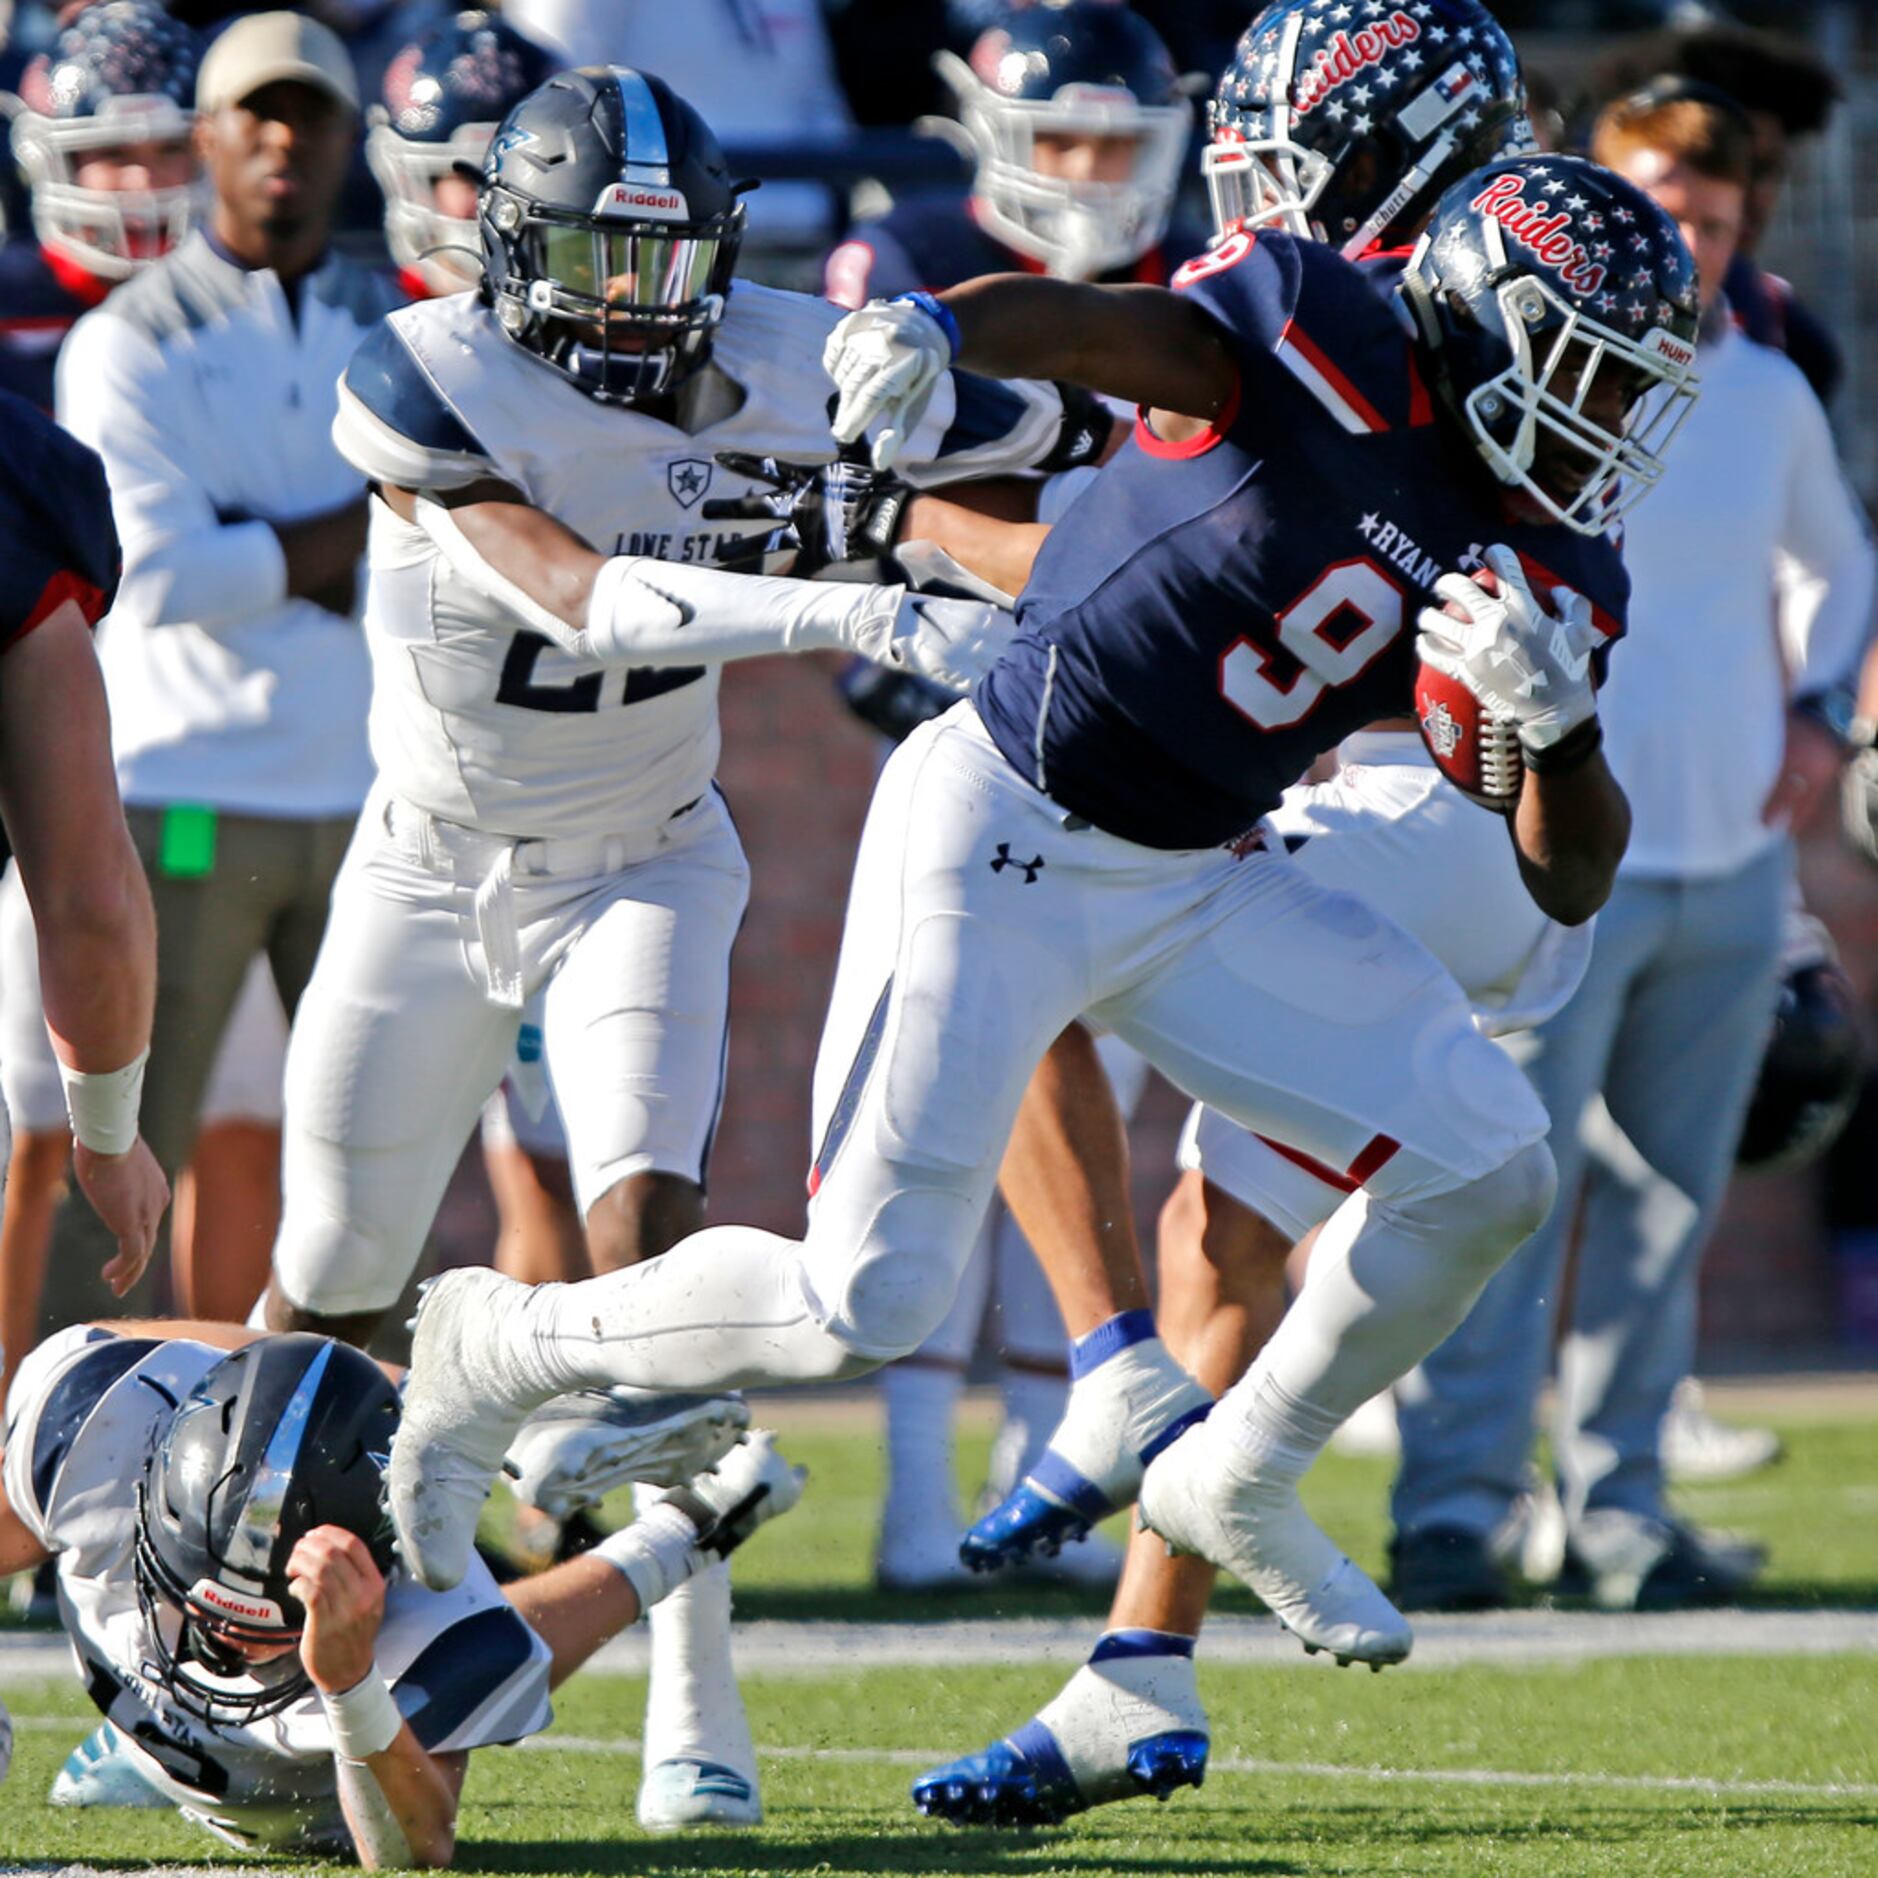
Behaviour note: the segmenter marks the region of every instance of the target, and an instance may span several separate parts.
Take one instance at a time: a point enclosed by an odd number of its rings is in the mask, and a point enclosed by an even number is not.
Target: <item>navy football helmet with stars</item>
[[[1694,403],[1699,307],[1695,265],[1673,221],[1643,190],[1585,158],[1533,153],[1487,165],[1443,196],[1404,274],[1403,296],[1416,318],[1441,396],[1499,482],[1527,493],[1550,517],[1587,536],[1604,532],[1661,477],[1664,451]]]
[[[395,263],[428,294],[448,294],[476,286],[481,273],[481,251],[472,198],[465,215],[450,215],[438,204],[438,185],[445,179],[478,173],[497,128],[513,106],[552,76],[557,62],[535,43],[484,9],[467,9],[431,25],[396,54],[385,71],[382,100],[368,111],[367,159],[386,200],[385,237]]]
[[[132,189],[81,186],[75,179],[86,158],[153,145],[174,147],[195,170],[188,153],[200,43],[196,32],[167,13],[159,0],[101,0],[72,16],[48,50],[29,63],[18,86],[22,108],[12,121],[12,147],[31,191],[33,227],[39,239],[100,280],[122,279],[177,245],[193,224],[198,194],[196,180]]]
[[[1270,225],[1334,246],[1353,259],[1375,246],[1403,247],[1414,239],[1434,202],[1451,183],[1497,156],[1531,148],[1524,93],[1513,45],[1485,7],[1474,0],[1281,0],[1263,10],[1246,30],[1209,106],[1210,142],[1202,159],[1218,235]]]

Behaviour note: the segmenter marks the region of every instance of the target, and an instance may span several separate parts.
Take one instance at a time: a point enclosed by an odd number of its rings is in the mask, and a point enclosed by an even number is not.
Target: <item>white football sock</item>
[[[1206,1731],[1206,1717],[1197,1692],[1192,1640],[1168,1633],[1131,1630],[1105,1633],[1091,1657],[1035,1718],[1049,1731],[1086,1802],[1130,1796],[1137,1790],[1127,1770],[1128,1749],[1137,1741],[1174,1730]]]
[[[829,1380],[858,1374],[876,1365],[825,1331],[802,1290],[800,1243],[749,1226],[706,1228],[654,1259],[577,1283],[535,1285],[518,1303],[517,1333],[504,1343],[518,1369],[549,1394],[622,1383],[648,1388],[707,1391],[777,1382]]]
[[[1550,1154],[1540,1142],[1481,1180],[1434,1196],[1384,1205],[1362,1192],[1350,1196],[1326,1224],[1311,1256],[1303,1288],[1245,1377],[1223,1396],[1208,1425],[1231,1441],[1260,1480],[1297,1480],[1334,1431],[1357,1407],[1407,1373],[1459,1325],[1493,1272],[1546,1217],[1555,1183]]]
[[[1069,1392],[1068,1374],[1050,1374],[1006,1367],[1000,1371],[999,1382],[1003,1419],[994,1448],[993,1475],[1004,1482],[999,1492],[1007,1492],[1036,1465],[1066,1409]]]
[[[964,1384],[963,1368],[909,1358],[879,1371],[881,1393],[886,1412],[888,1477],[882,1512],[883,1529],[901,1526],[942,1528],[955,1545],[958,1521],[954,1482],[954,1420]]]
[[[643,1759],[646,1768],[674,1759],[713,1761],[729,1766],[755,1783],[757,1762],[731,1659],[731,1586],[729,1560],[719,1560],[670,1593],[649,1612],[650,1662]],[[645,1511],[661,1498],[661,1488],[635,1487],[635,1505]]]

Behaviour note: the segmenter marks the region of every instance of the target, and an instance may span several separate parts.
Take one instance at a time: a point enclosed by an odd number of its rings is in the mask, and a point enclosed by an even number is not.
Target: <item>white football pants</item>
[[[748,869],[722,796],[714,789],[650,834],[513,842],[442,823],[379,792],[368,804],[334,892],[332,915],[288,1050],[283,1219],[274,1262],[281,1288],[294,1305],[329,1316],[389,1308],[408,1280],[462,1147],[516,1047],[521,1011],[496,988],[517,981],[524,999],[540,994],[545,1053],[564,1118],[575,1189],[582,1215],[619,1180],[654,1169],[701,1181],[722,1097],[730,951],[747,901]]]
[[[1475,805],[1443,778],[1417,732],[1371,732],[1344,741],[1339,772],[1326,783],[1293,787],[1270,819],[1295,866],[1324,887],[1354,893],[1426,946],[1474,1001],[1476,1026],[1495,1036],[1541,1022],[1562,1007],[1576,989],[1590,957],[1594,922],[1567,929],[1542,914],[1522,881],[1504,819]],[[1334,1212],[1353,1188],[1347,1177],[1299,1152],[1243,1128],[1215,1109],[1196,1104],[1186,1119],[1176,1156],[1179,1167],[1196,1171],[1296,1241]]]
[[[512,1345],[543,1386],[580,1387],[597,1380],[698,1387],[849,1375],[912,1350],[942,1321],[979,1228],[1024,1087],[1051,1039],[1082,1013],[1127,1041],[1174,1082],[1239,1122],[1327,1164],[1354,1184],[1351,1263],[1365,1270],[1405,1239],[1437,1267],[1448,1214],[1469,1216],[1468,1267],[1423,1316],[1439,1335],[1524,1233],[1546,1185],[1544,1112],[1523,1076],[1473,1025],[1468,999],[1430,952],[1354,897],[1326,890],[1270,848],[1156,852],[1084,825],[1015,773],[966,704],[910,736],[883,772],[858,854],[850,921],[816,1072],[816,1112],[829,1118],[815,1157],[808,1234],[800,1244],[740,1226],[708,1229],[651,1263],[578,1286],[541,1288],[519,1311]],[[1488,1181],[1531,1148],[1537,1156],[1515,1181]]]

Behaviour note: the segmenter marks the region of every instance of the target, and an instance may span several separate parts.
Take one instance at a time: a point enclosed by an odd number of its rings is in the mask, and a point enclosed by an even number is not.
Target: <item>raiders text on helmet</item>
[[[977,164],[975,200],[980,221],[991,236],[1064,278],[1087,279],[1129,265],[1156,246],[1166,233],[1193,117],[1166,47],[1148,24],[1114,0],[1044,0],[1044,4],[1012,7],[1002,21],[981,34],[966,61],[942,52],[934,62],[953,91]],[[1124,182],[1079,181],[1043,173],[1036,164],[1037,139],[1117,136],[1135,141],[1132,171]]]
[[[1643,191],[1585,158],[1536,154],[1500,160],[1456,184],[1440,201],[1404,277],[1403,292],[1429,348],[1439,391],[1498,481],[1523,491],[1554,519],[1588,536],[1604,532],[1660,478],[1664,452],[1694,402],[1698,306],[1695,267],[1674,223]]]
[[[558,74],[514,106],[488,149],[479,208],[485,292],[505,333],[598,400],[634,403],[666,393],[708,359],[711,336],[724,314],[745,216],[716,139],[697,113],[658,79],[626,68],[596,67]]]
[[[1530,148],[1524,92],[1512,43],[1479,0],[1355,0],[1331,6],[1320,0],[1282,0],[1261,12],[1243,34],[1209,109],[1210,143],[1202,159],[1218,234],[1271,224],[1332,245],[1353,259],[1373,246],[1400,247],[1413,240],[1437,198],[1457,179],[1497,156]]]
[[[159,0],[98,0],[65,25],[50,51],[33,60],[19,81],[23,109],[12,122],[12,146],[31,190],[33,225],[40,240],[98,278],[121,278],[175,246],[187,231],[195,213],[195,183],[127,190],[87,187],[76,182],[77,169],[87,158],[148,143],[188,148],[200,43],[195,32],[166,13]]]
[[[437,207],[437,185],[447,177],[480,172],[491,140],[512,106],[551,76],[555,61],[532,41],[487,11],[473,8],[432,25],[398,53],[386,68],[382,103],[370,107],[367,158],[386,200],[386,238],[394,262],[417,276],[429,293],[444,294],[475,286],[480,276],[479,240],[474,216],[454,217]]]
[[[381,1572],[392,1567],[392,1540],[382,1503],[382,1472],[398,1417],[397,1395],[382,1370],[359,1350],[315,1336],[268,1336],[235,1351],[209,1371],[177,1409],[146,1460],[139,1493],[133,1571],[158,1675],[177,1703],[211,1720],[238,1725],[287,1707],[309,1687],[296,1647],[306,1615],[289,1590],[287,1564],[300,1538],[319,1525],[336,1525],[365,1540]],[[291,1646],[274,1661],[250,1665],[236,1645]]]

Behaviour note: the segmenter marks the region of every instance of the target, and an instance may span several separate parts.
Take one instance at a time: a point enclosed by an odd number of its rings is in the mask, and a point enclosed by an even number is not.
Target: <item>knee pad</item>
[[[1530,1143],[1488,1174],[1451,1190],[1393,1207],[1405,1224],[1438,1241],[1449,1256],[1480,1267],[1483,1280],[1540,1228],[1550,1213],[1557,1195],[1557,1168],[1549,1148],[1543,1140]]]
[[[970,1193],[929,1185],[893,1194],[880,1205],[858,1242],[836,1243],[836,1235],[813,1225],[801,1259],[805,1292],[823,1329],[858,1355],[878,1363],[915,1352],[944,1322],[976,1239],[981,1208]]]

